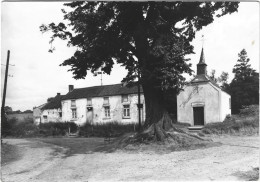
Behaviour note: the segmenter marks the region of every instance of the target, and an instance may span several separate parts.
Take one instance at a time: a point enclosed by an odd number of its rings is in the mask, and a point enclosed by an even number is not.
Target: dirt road
[[[119,151],[112,153],[94,153],[80,154],[69,156],[65,156],[66,149],[50,144],[46,144],[36,140],[14,139],[7,139],[3,142],[18,146],[23,156],[18,160],[2,166],[2,181],[24,181],[28,182],[49,181],[56,182],[71,181],[159,181],[164,180],[168,181],[177,180],[248,180],[247,172],[259,166],[259,144],[258,137],[226,137],[217,137],[213,140],[223,142],[223,146],[195,150],[174,152],[166,154],[160,154],[152,152],[131,152]]]

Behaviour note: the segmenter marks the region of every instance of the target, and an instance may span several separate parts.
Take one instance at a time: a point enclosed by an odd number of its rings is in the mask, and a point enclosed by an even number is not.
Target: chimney
[[[70,92],[74,90],[74,85],[69,85],[69,92]]]
[[[57,93],[57,96],[60,96],[60,93]]]

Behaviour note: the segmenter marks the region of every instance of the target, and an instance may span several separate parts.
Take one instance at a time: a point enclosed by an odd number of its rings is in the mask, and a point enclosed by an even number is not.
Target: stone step
[[[74,133],[68,133],[67,136],[70,137],[78,137],[78,132]]]
[[[200,132],[201,130],[204,126],[190,126],[192,127],[188,127],[189,132]]]

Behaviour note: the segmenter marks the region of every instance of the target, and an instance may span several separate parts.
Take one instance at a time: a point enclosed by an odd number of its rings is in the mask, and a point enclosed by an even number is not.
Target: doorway
[[[204,107],[193,107],[194,121],[194,125],[204,125]]]
[[[90,124],[93,124],[93,107],[87,107],[87,113],[86,118],[86,122]]]

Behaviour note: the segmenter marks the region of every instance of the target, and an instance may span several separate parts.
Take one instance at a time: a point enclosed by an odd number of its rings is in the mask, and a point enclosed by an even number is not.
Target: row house
[[[58,122],[62,121],[62,115],[61,100],[64,95],[62,95],[59,93],[57,93],[57,95],[51,99],[47,101],[47,103],[33,109],[34,119],[34,121],[36,124],[50,122]]]
[[[93,124],[99,123],[116,122],[124,124],[129,123],[138,123],[138,90],[137,86],[130,87],[122,86],[122,84],[116,84],[110,85],[98,86],[83,88],[74,89],[72,85],[69,86],[69,91],[66,95],[62,97],[61,105],[62,111],[62,122],[70,121],[74,122],[79,125],[82,125],[87,122]],[[145,111],[144,96],[141,88],[141,122],[144,122],[145,116]]]

